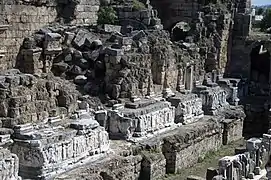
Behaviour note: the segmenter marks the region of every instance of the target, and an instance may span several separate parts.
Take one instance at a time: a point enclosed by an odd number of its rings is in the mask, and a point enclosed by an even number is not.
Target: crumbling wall
[[[197,0],[188,1],[186,0],[163,0],[155,1],[157,0],[152,0],[151,2],[152,4],[158,11],[159,16],[161,19],[165,29],[171,29],[177,22],[182,21],[191,22],[194,15],[196,14],[200,7],[200,5]]]
[[[193,166],[193,164],[197,163],[199,157],[204,157],[206,152],[213,150],[217,150],[222,144],[222,137],[221,128],[216,123],[209,123],[203,124],[198,124],[198,126],[191,129],[190,128],[183,132],[179,132],[179,134],[175,134],[174,136],[168,137],[164,139],[163,152],[166,158],[167,162],[166,169],[167,173],[175,173],[184,168]]]
[[[81,0],[75,1],[71,0],[67,1],[59,1],[55,0],[45,1],[17,1],[13,0],[9,1],[1,0],[0,3],[0,39],[2,47],[5,52],[5,58],[0,59],[0,69],[6,69],[14,67],[17,54],[24,38],[31,35],[34,31],[39,29],[44,26],[58,21],[59,22],[77,24],[91,24],[96,23],[97,19],[97,12],[99,9],[99,0]],[[2,28],[3,25],[8,25],[8,27]]]
[[[72,112],[78,107],[76,106],[77,100],[77,92],[71,84],[67,86],[67,81],[64,81],[58,78],[49,77],[42,79],[37,78],[32,75],[28,74],[23,74],[14,69],[3,73],[0,77],[0,82],[1,86],[0,91],[0,110],[1,108],[0,118],[4,127],[12,128],[15,124],[22,124],[32,122],[32,123],[37,122],[43,120],[51,115],[58,115],[65,114],[67,115]]]

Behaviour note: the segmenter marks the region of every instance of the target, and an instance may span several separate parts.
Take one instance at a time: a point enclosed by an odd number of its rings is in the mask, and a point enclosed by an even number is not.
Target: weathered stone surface
[[[153,132],[160,130],[164,128],[172,126],[174,124],[175,108],[171,106],[171,104],[167,102],[156,102],[156,103],[148,105],[144,107],[140,107],[136,109],[123,108],[116,111],[111,111],[109,115],[109,131],[111,136],[122,136],[128,139],[135,137],[141,137]]]
[[[181,123],[185,124],[192,123],[203,117],[202,104],[202,99],[198,98],[196,94],[186,95],[182,95],[180,94],[179,96],[169,97],[168,100],[170,102],[174,105],[176,109],[175,116],[175,122],[177,123]]]
[[[49,178],[55,175],[55,171],[60,173],[65,172],[70,169],[76,167],[82,163],[87,161],[87,159],[95,158],[97,155],[108,151],[109,145],[108,133],[94,120],[89,117],[87,112],[81,113],[78,120],[71,121],[70,127],[73,129],[68,129],[63,126],[58,126],[52,127],[47,124],[40,124],[35,127],[28,125],[34,129],[30,131],[20,126],[15,127],[21,131],[15,131],[15,135],[14,144],[11,151],[18,154],[20,165],[20,174],[25,178],[33,178],[38,177]],[[42,172],[38,169],[44,170]],[[86,161],[80,161],[84,159]],[[30,169],[32,169],[30,174]]]
[[[46,179],[85,163],[91,164],[81,170],[72,171],[73,175],[63,175],[65,179],[86,177],[86,179],[159,179],[166,173],[174,173],[182,169],[193,165],[210,150],[217,150],[219,146],[241,138],[244,118],[243,108],[238,106],[240,93],[244,98],[247,94],[269,95],[269,81],[263,84],[250,82],[248,88],[240,84],[240,79],[220,77],[231,77],[232,68],[230,63],[241,62],[242,70],[249,69],[238,55],[233,58],[239,46],[249,49],[245,44],[252,44],[256,41],[249,39],[251,18],[248,14],[249,2],[215,1],[153,1],[152,3],[158,10],[153,9],[149,1],[141,2],[133,1],[118,2],[112,1],[117,17],[116,25],[104,25],[103,30],[98,26],[89,26],[96,22],[99,8],[99,1],[74,0],[48,1],[3,2],[1,6],[0,37],[2,44],[0,48],[0,69],[14,66],[16,58],[16,67],[26,74],[14,70],[0,74],[0,127],[0,138],[1,146],[7,147],[12,143],[11,136],[15,142],[12,149],[19,157],[20,171],[24,177]],[[98,156],[102,159],[95,161],[98,154],[109,149],[109,143],[107,129],[113,139],[123,137],[135,143],[126,145],[122,150],[113,146],[115,155],[110,156]],[[257,150],[258,144],[252,138],[249,148],[251,157],[258,157]],[[257,165],[247,176],[251,176],[259,173],[259,161],[252,158]],[[256,76],[254,71],[262,69],[251,62],[251,80]],[[240,53],[247,59],[254,59],[248,51]],[[264,135],[265,147],[269,144],[269,135]],[[265,114],[269,104],[265,102],[263,106]],[[17,172],[9,173],[17,180]],[[85,97],[86,93],[98,97]],[[174,123],[182,123],[184,127],[179,127]],[[101,101],[109,107],[100,106]],[[5,127],[13,128],[15,134]],[[169,31],[162,30],[164,24]],[[111,6],[110,1],[103,4]],[[210,117],[215,121],[207,121]]]

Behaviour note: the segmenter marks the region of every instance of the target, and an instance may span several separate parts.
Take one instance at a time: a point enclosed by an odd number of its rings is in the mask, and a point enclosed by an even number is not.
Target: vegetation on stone
[[[146,7],[143,3],[138,0],[133,0],[133,9],[136,11],[138,11],[146,9]]]
[[[107,6],[103,6],[105,7],[101,7],[98,13],[98,18],[97,23],[100,24],[115,24],[117,18],[116,13],[116,11],[112,8],[114,7]]]

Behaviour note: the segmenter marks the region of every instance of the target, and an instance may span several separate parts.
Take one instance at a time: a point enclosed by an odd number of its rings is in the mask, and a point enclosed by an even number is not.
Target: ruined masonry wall
[[[195,14],[196,14],[200,6],[197,0],[193,0],[189,1],[185,0],[167,0],[153,1],[155,0],[151,1],[151,2],[154,7],[154,8],[158,10],[159,18],[161,18],[163,24],[165,29],[168,29],[174,26],[177,22],[182,21],[190,22]]]
[[[29,36],[36,30],[42,27],[51,23],[55,22],[59,14],[58,9],[58,5],[55,0],[51,0],[47,3],[39,6],[31,4],[19,4],[14,0],[8,1],[0,0],[0,37],[1,45],[0,50],[5,50],[5,57],[0,60],[0,70],[11,68],[15,66],[16,57],[20,47],[24,38]],[[96,23],[97,19],[97,12],[99,9],[99,0],[78,0],[81,2],[76,6],[75,11],[76,19],[71,22],[73,24],[92,24]],[[3,31],[2,32],[1,28],[2,25],[9,25],[8,29]],[[67,9],[65,13],[69,13],[72,9]],[[28,3],[32,3],[31,1]]]
[[[10,153],[10,151],[6,149],[0,147],[0,163],[2,168],[1,169],[0,175],[0,179],[11,179],[18,180],[21,178],[18,175],[19,168],[18,157],[14,154]]]
[[[207,137],[201,141],[198,142],[176,153],[176,170],[177,172],[184,168],[193,166],[194,164],[198,162],[198,160],[200,157],[204,157],[206,152],[218,150],[222,144],[221,137],[221,135],[219,134],[215,134],[215,135],[208,137]]]
[[[224,123],[224,126],[223,131],[224,129],[223,136],[223,144],[228,144],[229,142],[233,142],[239,140],[242,136],[243,124],[243,120],[237,119],[239,120],[229,120]]]

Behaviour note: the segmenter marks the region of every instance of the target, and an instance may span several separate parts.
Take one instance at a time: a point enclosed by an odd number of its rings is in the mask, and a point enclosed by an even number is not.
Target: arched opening
[[[254,84],[255,89],[252,88],[251,91],[254,95],[260,95],[260,96],[264,95],[268,95],[269,90],[270,74],[270,53],[269,51],[265,49],[263,45],[259,45],[255,47],[254,47],[251,52],[250,55],[251,66],[250,67],[250,83]]]
[[[184,22],[180,21],[182,22],[178,22],[172,25],[170,29],[171,35],[172,42],[173,41],[185,41],[188,36],[189,36],[189,32],[191,29],[190,25],[188,24],[190,23]]]

